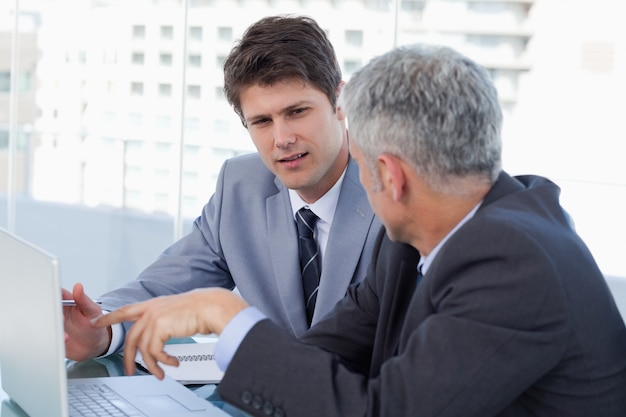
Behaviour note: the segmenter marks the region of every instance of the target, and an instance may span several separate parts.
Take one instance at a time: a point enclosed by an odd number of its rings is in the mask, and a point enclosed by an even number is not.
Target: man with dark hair
[[[219,289],[204,289],[127,306],[95,321],[97,328],[126,320],[135,321],[125,348],[126,371],[132,373],[134,352],[140,348],[151,372],[162,378],[159,362],[176,366],[177,361],[162,350],[167,337],[215,332],[221,335],[215,353],[225,375],[217,390],[223,399],[251,415],[315,417],[387,416],[488,417],[519,416],[620,417],[626,415],[626,328],[608,288],[589,250],[570,225],[569,219],[559,203],[559,187],[545,178],[530,175],[513,178],[501,169],[501,115],[496,90],[486,70],[447,47],[414,46],[398,48],[376,59],[352,76],[342,92],[339,103],[350,119],[351,153],[360,166],[360,177],[372,205],[387,230],[377,240],[367,278],[352,286],[334,310],[298,340],[232,293]]]
[[[230,159],[224,163],[213,195],[193,225],[191,232],[171,246],[134,281],[101,297],[102,309],[110,311],[129,303],[205,287],[237,288],[244,298],[293,334],[299,335],[328,312],[345,294],[349,284],[360,281],[364,277],[380,222],[374,216],[358,178],[358,168],[349,155],[344,113],[336,104],[342,85],[341,72],[332,45],[316,22],[306,17],[276,16],[262,19],[248,29],[225,61],[224,72],[226,97],[242,120],[259,153]],[[82,360],[114,352],[121,348],[129,323],[104,329],[93,329],[88,322],[101,314],[101,308],[86,296],[81,284],[76,284],[72,292],[64,291],[63,298],[74,298],[78,306],[65,308],[66,352],[70,359]],[[296,221],[312,213],[315,220],[306,219],[313,236],[305,239],[313,245],[307,248],[309,257],[301,260],[299,242],[306,240],[297,233]]]

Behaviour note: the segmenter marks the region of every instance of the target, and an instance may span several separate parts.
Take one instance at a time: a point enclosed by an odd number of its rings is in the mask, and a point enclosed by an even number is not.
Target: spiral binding
[[[207,354],[205,355],[190,355],[176,356],[179,362],[190,362],[207,361],[214,360],[214,355],[212,354]]]

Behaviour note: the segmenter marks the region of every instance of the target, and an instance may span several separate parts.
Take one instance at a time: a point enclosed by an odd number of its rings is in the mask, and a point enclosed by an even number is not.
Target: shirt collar
[[[418,269],[425,275],[432,262],[435,258],[437,254],[448,239],[463,225],[473,217],[478,209],[482,203],[482,200],[442,239],[430,253],[428,256],[421,256],[418,265]]]
[[[289,195],[294,219],[297,212],[303,207],[307,207],[313,211],[320,219],[326,223],[331,224],[334,216],[340,193],[341,185],[345,176],[347,167],[333,186],[320,198],[315,202],[311,204],[307,204],[298,194],[295,190],[289,189]]]

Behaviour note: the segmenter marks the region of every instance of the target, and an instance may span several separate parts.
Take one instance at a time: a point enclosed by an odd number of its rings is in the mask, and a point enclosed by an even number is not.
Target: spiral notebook
[[[159,363],[166,375],[185,385],[200,384],[205,384],[210,383],[215,384],[220,382],[224,374],[216,363],[214,355],[214,350],[218,339],[217,337],[206,336],[201,338],[187,337],[189,338],[172,339],[165,345],[164,349],[168,354],[177,358],[179,362],[179,366],[171,366]],[[137,351],[135,362],[146,370],[141,352]]]
[[[104,391],[121,399],[109,397],[110,405],[118,405],[126,410],[126,414],[138,416],[210,416],[221,417],[229,415],[168,376],[162,382],[150,375],[68,379],[67,376],[58,260],[52,255],[0,228],[0,331],[1,335],[0,352],[0,372],[2,379],[2,388],[14,403],[31,417],[64,417],[84,415],[80,411],[71,413],[68,401],[68,388],[80,386]]]

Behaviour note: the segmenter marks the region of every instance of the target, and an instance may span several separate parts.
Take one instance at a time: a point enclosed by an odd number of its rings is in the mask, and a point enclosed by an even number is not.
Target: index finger
[[[73,297],[72,292],[64,288],[61,288],[61,291],[62,299],[66,300],[69,299],[73,299]]]
[[[101,315],[95,318],[91,321],[91,325],[97,328],[111,326],[111,325],[128,321],[136,321],[141,317],[140,311],[132,306],[126,306],[106,314]]]

